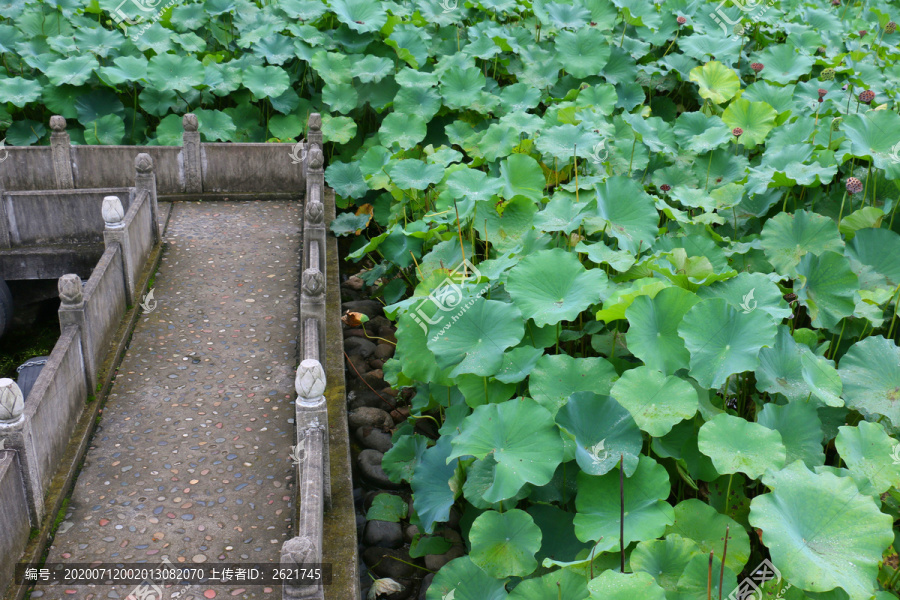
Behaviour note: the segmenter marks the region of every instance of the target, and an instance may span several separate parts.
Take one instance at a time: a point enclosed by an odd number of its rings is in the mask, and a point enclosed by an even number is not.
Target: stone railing
[[[301,459],[298,466],[299,495],[299,513],[297,521],[297,535],[282,545],[282,563],[288,566],[296,564],[311,565],[322,562],[323,526],[324,512],[331,507],[331,487],[327,404],[325,396],[326,381],[322,363],[325,359],[325,303],[326,299],[325,254],[325,208],[322,201],[325,192],[320,114],[310,114],[307,153],[304,161],[306,168],[306,203],[304,213],[300,314],[301,328],[301,362],[297,370],[295,386],[298,397],[296,403],[297,446]],[[324,599],[324,590],[321,584],[307,585],[284,584],[283,599]]]
[[[215,143],[201,142],[201,132],[196,115],[187,113],[183,118],[182,146],[72,145],[64,117],[56,115],[50,118],[51,135],[50,146],[6,146],[7,157],[0,165],[0,191],[68,190],[129,186],[127,178],[134,155],[139,152],[146,153],[154,160],[160,197],[181,196],[210,197],[227,194],[233,198],[242,194],[258,197],[277,196],[297,196],[297,191],[305,188],[305,175],[302,157],[306,150],[306,142],[288,143]],[[309,139],[317,139],[321,148],[321,129],[308,134]]]
[[[41,526],[50,508],[45,504],[55,475],[63,462],[73,434],[85,409],[88,396],[97,386],[101,365],[113,346],[117,330],[136,294],[136,282],[146,268],[151,253],[159,241],[152,159],[145,153],[134,159],[141,182],[126,212],[119,197],[111,195],[95,203],[94,211],[102,220],[105,249],[86,283],[76,274],[66,274],[58,279],[60,303],[59,312],[61,334],[26,399],[12,379],[0,379],[0,449],[15,451],[15,460],[8,460],[9,452],[0,452],[0,510],[4,515],[0,522],[0,556],[10,559],[0,562],[0,593],[8,585],[10,578],[4,567],[14,564],[23,551],[31,528]],[[5,503],[16,498],[25,502],[14,508]]]

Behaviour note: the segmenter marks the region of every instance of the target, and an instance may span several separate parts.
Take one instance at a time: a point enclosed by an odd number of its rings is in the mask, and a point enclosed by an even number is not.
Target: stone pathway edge
[[[105,358],[97,378],[102,384],[100,391],[95,393],[95,400],[86,406],[69,442],[61,464],[52,480],[45,501],[47,510],[40,527],[40,533],[29,540],[19,562],[38,563],[45,554],[54,533],[57,514],[71,491],[96,426],[98,416],[104,405],[112,384],[116,370],[123,358],[141,310],[139,303],[135,304],[122,320],[115,336],[115,345]],[[154,246],[136,287],[136,296],[141,298],[148,292],[149,282],[159,265],[166,245],[162,242]],[[11,584],[2,600],[22,600],[30,586]],[[167,203],[166,207],[160,206],[160,232],[162,238],[170,216],[174,208],[174,203]]]

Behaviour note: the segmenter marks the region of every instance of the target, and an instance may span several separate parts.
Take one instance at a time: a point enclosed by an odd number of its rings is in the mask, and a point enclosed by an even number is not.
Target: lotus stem
[[[847,196],[847,192],[846,190],[843,196],[839,213],[838,224],[838,228],[840,228],[844,204],[845,201]]]
[[[624,505],[624,455],[620,453],[620,525],[620,551],[621,573],[625,574],[625,557],[624,534],[624,516],[625,512]]]
[[[709,556],[708,572],[707,589],[707,600],[711,600],[712,584],[712,571],[713,563],[714,551],[710,551]]]
[[[865,207],[866,202],[868,185],[872,175],[872,160],[870,159],[868,170],[865,187],[864,194],[860,208]],[[874,205],[874,196],[873,198],[873,207]]]
[[[893,331],[895,323],[897,319],[898,307],[898,302],[900,302],[900,285],[898,285],[894,300],[895,308],[894,314],[892,318],[890,327],[888,333],[888,339],[893,339]]]
[[[722,596],[723,578],[724,575],[725,561],[727,554],[727,548],[730,526],[731,525],[727,525],[724,543],[723,552],[722,562],[720,567],[719,586],[719,600],[721,600]],[[726,515],[727,513],[727,503],[726,505]]]
[[[841,342],[844,331],[846,326],[847,320],[848,319],[844,318],[843,323],[840,334],[837,339],[837,344],[833,345],[830,360],[834,360],[836,353]],[[834,336],[832,341],[834,342]]]
[[[893,222],[895,211],[896,213],[897,204],[900,203],[900,197],[898,197],[898,198],[894,203],[893,208],[892,206],[891,218],[888,229],[892,229]]]
[[[632,149],[631,156],[629,164],[628,177],[630,177],[631,176],[632,168],[634,153],[636,145],[637,138],[636,137],[636,133],[633,132],[634,136],[633,146]]]
[[[848,98],[847,102],[847,106],[845,110],[845,112],[849,112],[849,107],[850,101],[853,96],[853,91],[854,85],[851,83],[850,85]]]
[[[680,29],[676,31],[676,35],[675,37],[669,45],[666,51],[661,58],[664,58],[668,53],[674,44],[678,39],[680,33]]]
[[[730,492],[732,484],[733,477],[733,473],[729,475],[729,480],[726,493],[725,502],[725,514],[728,515],[728,507],[730,499]],[[723,562],[724,565],[724,559]]]
[[[705,187],[704,191],[708,191],[708,184],[711,166],[712,153],[710,150],[710,158],[709,156],[707,175]]]

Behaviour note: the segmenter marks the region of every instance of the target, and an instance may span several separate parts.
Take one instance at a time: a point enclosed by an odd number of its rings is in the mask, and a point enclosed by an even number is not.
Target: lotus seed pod
[[[837,117],[832,120],[832,124],[831,127],[832,131],[837,131],[839,128],[842,122],[842,118],[841,117]]]
[[[866,90],[859,94],[859,100],[861,103],[868,104],[872,102],[875,97],[875,93],[870,90]]]
[[[679,25],[683,25],[685,24],[687,20],[686,17],[682,16],[678,16],[676,20]]]
[[[820,88],[819,88],[817,92],[819,97],[821,98],[825,96],[827,94],[827,90]]]
[[[851,194],[857,194],[863,190],[863,184],[858,178],[854,177],[849,177],[846,181],[845,185],[847,190]]]
[[[295,389],[298,395],[301,399],[312,400],[318,399],[324,394],[326,386],[326,380],[324,371],[319,361],[314,359],[304,359],[298,367],[295,380]]]
[[[745,32],[745,28],[744,27],[741,23],[738,23],[734,25],[733,30],[734,35],[743,36]]]
[[[743,129],[739,127],[735,127],[732,131],[732,133],[735,137],[739,137],[740,136],[744,133]]]
[[[754,72],[758,73],[762,71],[764,69],[764,65],[763,64],[758,62],[755,62],[751,64],[751,68]]]
[[[829,80],[833,80],[835,75],[835,70],[832,68],[824,68],[820,74],[820,79],[827,81]]]
[[[24,398],[22,392],[14,380],[7,378],[2,378],[0,381],[0,422],[4,421],[7,422],[16,421],[24,411]]]
[[[124,209],[120,200],[117,196],[106,196],[103,201],[102,206],[102,215],[106,225],[109,228],[118,228],[123,227]]]
[[[891,22],[888,22],[885,28],[885,33],[888,34],[892,34],[896,31],[897,27],[897,23],[893,21],[889,21]]]
[[[671,190],[671,186],[668,184],[663,184],[660,186],[660,190],[665,193],[666,193]]]

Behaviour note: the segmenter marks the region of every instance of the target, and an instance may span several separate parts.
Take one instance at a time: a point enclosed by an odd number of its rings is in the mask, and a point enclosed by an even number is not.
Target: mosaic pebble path
[[[84,563],[91,562],[160,564],[166,557],[172,564],[278,562],[282,543],[289,536],[294,480],[289,451],[294,439],[293,379],[297,356],[301,232],[299,203],[285,201],[247,202],[175,202],[164,237],[167,244],[153,287],[157,308],[140,316],[72,494],[65,517],[51,547],[47,563]],[[167,586],[162,598],[281,598],[280,588],[234,584]],[[136,585],[37,586],[31,598],[93,600],[128,597]]]

